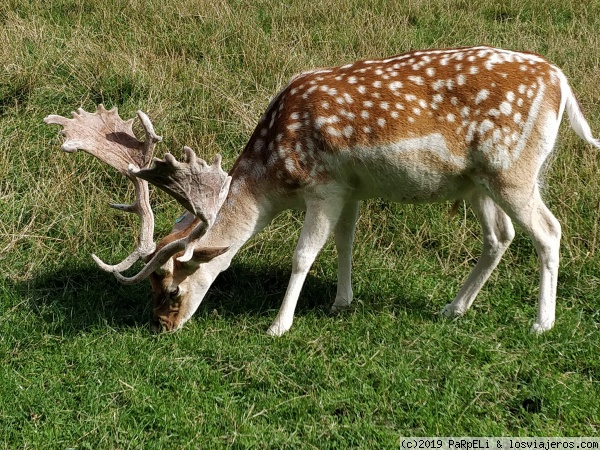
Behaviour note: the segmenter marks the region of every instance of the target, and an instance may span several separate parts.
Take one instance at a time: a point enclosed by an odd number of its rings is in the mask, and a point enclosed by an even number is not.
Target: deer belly
[[[460,198],[473,186],[466,174],[466,165],[465,154],[457,155],[450,152],[441,134],[433,134],[419,138],[404,139],[384,146],[368,147],[356,147],[343,153],[344,164],[342,170],[332,171],[337,179],[352,189],[356,198],[362,199],[380,197],[399,202],[432,202]]]

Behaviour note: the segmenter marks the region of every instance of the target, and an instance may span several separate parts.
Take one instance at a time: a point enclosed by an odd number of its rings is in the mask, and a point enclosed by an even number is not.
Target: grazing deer
[[[148,277],[152,285],[154,306],[153,329],[177,330],[192,316],[218,274],[227,268],[238,249],[282,211],[293,207],[307,212],[293,259],[291,278],[280,309],[268,332],[278,336],[290,329],[301,288],[318,253],[333,231],[338,254],[338,285],[332,313],[347,307],[352,300],[351,275],[351,250],[360,201],[378,196],[395,202],[414,203],[469,200],[483,228],[483,253],[454,300],[443,309],[444,316],[458,316],[466,312],[514,237],[513,220],[532,238],[540,260],[539,312],[531,331],[542,332],[554,326],[561,226],[541,200],[538,176],[554,145],[565,108],[572,127],[583,140],[600,149],[600,141],[594,138],[563,72],[540,56],[486,47],[441,50],[416,51],[381,60],[363,60],[338,67],[306,72],[295,77],[271,102],[229,175],[221,169],[219,154],[210,167],[186,146],[184,163],[167,153],[163,160],[151,158],[152,149],[159,140],[147,115],[137,112],[147,135],[143,143],[132,132],[132,120],[122,121],[115,109],[107,111],[101,104],[93,115],[80,109],[70,120],[54,114],[45,118],[46,123],[63,125],[64,151],[86,150],[134,181],[137,194],[134,204],[112,206],[141,215],[142,230],[136,250],[120,264],[110,266],[93,256],[101,269],[113,273],[121,283],[137,283]],[[171,234],[155,245],[147,181],[174,196],[188,210]],[[128,278],[121,274],[140,257],[146,264],[138,274]]]

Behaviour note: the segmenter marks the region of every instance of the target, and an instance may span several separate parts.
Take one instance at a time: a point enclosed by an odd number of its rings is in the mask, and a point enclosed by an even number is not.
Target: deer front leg
[[[323,198],[308,200],[305,219],[293,259],[291,276],[282,305],[274,321],[268,330],[268,334],[275,336],[280,336],[290,329],[293,322],[293,317],[300,292],[309,270],[319,252],[325,243],[339,218],[344,202],[342,198],[330,195]]]
[[[345,205],[334,231],[334,236],[338,257],[337,291],[335,300],[330,310],[332,314],[336,314],[347,308],[351,303],[353,298],[353,294],[351,282],[352,262],[352,251],[354,238],[354,234],[359,208],[359,202],[355,201],[349,201]]]
[[[483,247],[482,254],[466,281],[456,296],[452,303],[446,305],[441,313],[447,317],[455,317],[464,314],[471,306],[478,293],[497,265],[514,237],[515,232],[510,218],[488,195],[476,194],[471,202],[473,208],[481,223],[483,234]]]

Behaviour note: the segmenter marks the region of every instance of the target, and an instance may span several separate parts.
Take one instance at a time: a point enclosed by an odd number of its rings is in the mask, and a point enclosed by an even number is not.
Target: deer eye
[[[179,295],[180,291],[180,289],[178,285],[175,289],[169,291],[168,294],[169,298],[171,299],[175,298]]]

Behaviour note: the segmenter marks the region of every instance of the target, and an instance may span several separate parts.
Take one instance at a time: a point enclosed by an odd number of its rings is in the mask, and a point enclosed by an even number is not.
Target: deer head
[[[154,328],[177,329],[190,315],[181,298],[179,284],[200,265],[224,253],[228,247],[212,248],[203,247],[199,241],[212,225],[228,193],[231,179],[221,168],[221,157],[217,154],[210,166],[196,155],[190,147],[184,147],[185,161],[180,163],[168,152],[163,159],[151,158],[154,147],[162,138],[156,134],[149,118],[141,111],[136,112],[147,135],[145,141],[138,141],[132,130],[133,119],[123,121],[119,116],[116,108],[108,111],[100,104],[95,113],[89,113],[81,109],[73,113],[71,119],[56,115],[50,115],[44,119],[45,123],[61,125],[65,141],[61,148],[66,152],[86,151],[114,168],[134,183],[136,195],[135,201],[131,205],[121,204],[110,204],[113,208],[138,214],[141,222],[141,230],[136,249],[118,264],[108,265],[95,255],[91,256],[101,269],[114,274],[118,281],[124,284],[136,284],[150,277],[154,290]],[[154,241],[154,219],[149,200],[148,182],[167,192],[190,212],[184,216],[183,224],[175,227],[176,232],[156,245]],[[122,274],[140,259],[146,264],[136,275],[128,276]]]

